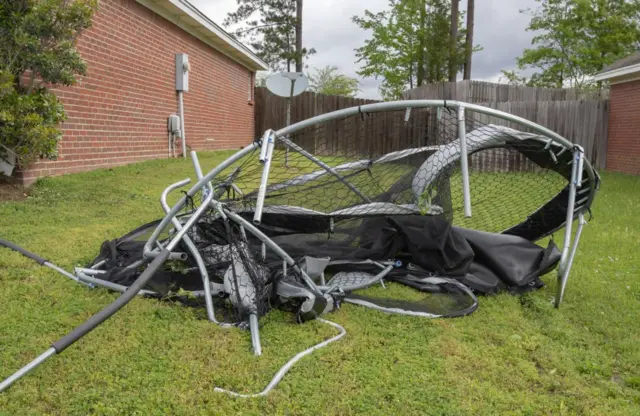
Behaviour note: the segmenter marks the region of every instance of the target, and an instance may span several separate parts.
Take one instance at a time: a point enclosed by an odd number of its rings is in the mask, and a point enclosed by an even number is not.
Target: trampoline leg
[[[251,335],[253,349],[254,355],[259,356],[261,355],[261,347],[259,330],[258,321],[258,316],[255,314],[251,314],[249,317],[249,324]]]
[[[232,327],[232,325],[221,323],[216,319],[212,298],[210,280],[205,264],[196,246],[186,233],[182,239],[196,262],[199,271],[203,282],[203,287],[205,295],[205,302],[208,319],[212,322],[223,327]],[[187,184],[191,181],[187,179],[171,185],[164,190],[161,196],[161,204],[165,213],[169,213],[170,209],[167,200],[168,193]],[[198,160],[195,152],[191,152],[193,162],[198,178],[201,179],[202,174]],[[183,227],[177,218],[173,217],[171,221],[179,232]],[[210,184],[207,184],[207,189],[213,196],[213,190]]]
[[[584,222],[584,217],[583,213],[578,214],[579,222],[578,229],[574,238],[573,247],[571,245],[571,240],[572,228],[575,212],[576,192],[578,187],[581,186],[582,176],[581,167],[583,163],[583,152],[582,148],[576,146],[574,150],[571,165],[571,175],[568,200],[567,215],[565,230],[564,245],[558,271],[558,285],[556,293],[555,307],[558,308],[562,300],[569,272],[573,261]]]
[[[28,364],[0,383],[0,392],[4,391],[16,381],[26,375],[40,365],[46,361],[47,359],[56,354],[56,350],[52,347],[46,351]]]
[[[571,250],[565,265],[558,270],[557,288],[555,302],[555,307],[558,309],[562,301],[566,285],[569,275],[577,250],[583,229],[586,224],[583,213],[580,213],[578,219],[579,222],[571,249]]]

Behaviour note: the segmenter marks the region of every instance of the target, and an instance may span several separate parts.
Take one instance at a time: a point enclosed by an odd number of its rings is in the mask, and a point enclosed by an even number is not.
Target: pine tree
[[[316,52],[313,48],[309,49],[302,47],[302,0],[237,0],[238,7],[235,12],[229,13],[224,22],[225,27],[242,24],[240,28],[233,33],[234,36],[246,42],[255,50],[256,54],[268,64],[272,70],[283,70],[291,71],[295,68],[297,72],[302,72],[303,62],[308,56]]]

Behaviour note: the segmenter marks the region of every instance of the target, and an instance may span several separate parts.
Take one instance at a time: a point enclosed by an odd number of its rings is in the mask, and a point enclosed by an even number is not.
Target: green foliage
[[[76,80],[76,75],[85,73],[86,67],[75,47],[75,39],[81,31],[89,27],[91,17],[97,5],[97,0],[2,0],[0,4],[0,144],[18,154],[20,165],[26,165],[38,156],[55,157],[57,144],[61,136],[58,126],[65,118],[64,109],[56,97],[47,88],[58,85],[72,85]]]
[[[223,24],[227,27],[243,22],[245,26],[235,31],[234,36],[246,42],[255,50],[257,55],[267,63],[273,71],[285,69],[291,71],[291,65],[295,63],[299,56],[302,61],[316,52],[313,48],[309,49],[304,48],[300,51],[296,51],[295,39],[296,33],[296,0],[237,0],[238,6],[236,11],[228,14]]]
[[[310,89],[315,92],[321,94],[337,96],[355,97],[355,96],[360,90],[359,88],[360,84],[358,80],[347,76],[343,74],[338,73],[338,67],[334,66],[327,66],[321,69],[316,68],[313,74],[308,75],[310,82]]]
[[[0,87],[0,144],[14,152],[18,157],[21,164],[26,164],[39,154],[54,158],[57,153],[57,144],[61,136],[58,126],[65,118],[64,110],[62,105],[54,94],[41,87],[28,94],[21,93],[14,88],[14,78],[5,72],[0,72],[3,81]]]
[[[532,42],[534,48],[526,49],[517,60],[518,70],[532,69],[536,72],[528,79],[511,70],[502,72],[511,83],[560,88],[567,86],[579,88],[589,87],[593,82],[591,77],[613,62],[638,50],[640,46],[640,0],[535,0],[541,5],[535,10],[528,9],[520,12],[531,14],[531,20],[527,30],[537,33]]]
[[[48,361],[0,395],[0,415],[71,415],[208,415],[358,415],[637,415],[640,402],[640,264],[637,257],[640,240],[640,177],[604,172],[602,188],[593,207],[594,219],[584,230],[562,308],[555,310],[552,303],[556,282],[554,272],[542,277],[548,286],[522,297],[505,294],[481,298],[478,311],[465,318],[435,320],[386,314],[347,303],[326,318],[346,327],[348,335],[299,361],[269,396],[255,399],[235,399],[213,391],[216,386],[250,393],[261,391],[283,364],[298,352],[334,335],[335,330],[318,321],[297,325],[292,315],[275,309],[260,320],[263,357],[253,357],[248,331],[223,329],[208,321],[203,307],[186,307],[179,303],[136,298],[120,312],[68,350]],[[194,174],[188,159],[165,159],[38,181],[25,201],[0,203],[1,236],[53,261],[66,269],[85,265],[95,257],[103,240],[113,239],[164,214],[155,201],[167,184]],[[88,289],[9,250],[0,248],[0,377],[5,377],[49,347],[51,343],[119,296],[102,289]],[[367,290],[366,295],[418,300],[425,296],[412,289],[389,283],[386,290],[378,286]],[[217,166],[232,153],[200,153],[202,167]],[[182,195],[178,192],[170,196],[170,206]]]
[[[356,49],[357,62],[364,64],[358,74],[365,77],[383,78],[380,93],[386,99],[397,99],[406,89],[428,83],[448,80],[449,54],[449,36],[451,13],[451,3],[446,0],[389,0],[389,10],[377,13],[366,10],[363,17],[355,16],[352,19],[360,28],[371,32],[371,36],[362,47]],[[458,44],[455,66],[459,68],[464,64],[465,41],[466,31],[462,25],[464,17],[461,13]]]
[[[268,78],[270,74],[269,73],[264,71],[261,71],[256,74],[255,81],[255,86],[258,87],[266,87],[266,81]]]

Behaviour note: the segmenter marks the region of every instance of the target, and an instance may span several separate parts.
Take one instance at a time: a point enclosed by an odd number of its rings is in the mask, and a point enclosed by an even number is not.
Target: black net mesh
[[[401,262],[398,282],[428,292],[448,293],[449,299],[431,295],[431,307],[416,302],[410,308],[440,312],[448,305],[457,305],[465,311],[472,310],[466,292],[457,285],[412,283],[401,277],[407,275],[407,266],[420,271],[423,276],[450,276],[464,278],[472,266],[473,252],[467,237],[455,230],[471,229],[520,237],[526,242],[538,240],[562,226],[566,217],[571,150],[502,120],[468,111],[463,122],[459,123],[456,109],[434,108],[360,114],[310,125],[276,141],[259,229],[298,263],[306,257],[330,258],[334,265],[325,278],[340,290],[371,278],[380,270],[360,276],[346,264],[350,261]],[[197,247],[216,291],[237,320],[244,320],[248,315],[265,313],[276,296],[278,281],[285,280],[293,286],[307,287],[310,291],[302,296],[304,303],[324,296],[308,285],[297,270],[284,267],[282,256],[235,222],[226,220],[218,207],[209,206],[203,216],[187,234]],[[223,171],[212,182],[215,198],[226,209],[252,222],[257,204],[258,190],[264,167],[257,148]],[[472,217],[465,217],[462,187],[460,128],[464,128],[468,154]],[[180,266],[186,271],[172,281],[171,289],[203,287],[192,255]],[[521,283],[491,282],[473,289],[487,293],[503,289],[509,285],[540,286],[529,278]],[[183,213],[182,223],[200,206],[208,190],[194,196]],[[588,195],[578,195],[577,210],[587,205]],[[391,308],[406,303],[388,299],[382,303]],[[316,299],[314,307],[322,309],[329,301]],[[178,248],[188,254],[189,250],[183,242]],[[531,264],[531,271],[543,270],[536,264]]]
[[[215,218],[215,212],[211,212],[190,229],[188,234],[198,249],[200,255],[205,263],[211,280],[223,286],[223,296],[227,297],[236,314],[236,320],[243,320],[253,313],[262,317],[269,309],[269,302],[272,289],[270,271],[257,257],[259,253],[251,249],[245,234],[236,224]]]
[[[453,225],[493,232],[504,232],[508,230],[532,240],[538,239],[550,233],[560,225],[557,220],[547,222],[544,217],[514,232],[513,227],[525,224],[530,216],[550,202],[567,188],[570,171],[571,151],[554,144],[547,146],[545,138],[525,131],[500,119],[468,111],[464,123],[469,161],[469,178],[473,216],[469,218],[464,217],[460,155],[459,126],[456,110],[441,108],[366,114],[315,124],[286,137],[293,145],[279,142],[273,155],[264,212],[302,217],[318,215],[331,217],[334,226],[345,217],[378,215],[443,214]],[[228,190],[224,199],[238,212],[254,212],[263,166],[256,151],[220,176],[216,185]],[[231,176],[244,194],[238,194],[236,190],[223,184]],[[562,219],[563,203],[554,208]],[[553,212],[545,212],[546,219],[554,219]]]

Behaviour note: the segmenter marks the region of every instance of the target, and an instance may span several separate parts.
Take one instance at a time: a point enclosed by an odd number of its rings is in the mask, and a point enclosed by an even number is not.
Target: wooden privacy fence
[[[292,98],[291,122],[292,124],[315,116],[350,107],[378,102],[379,101],[354,98],[325,95],[312,92],[305,92],[300,95]],[[259,87],[255,89],[255,127],[256,137],[260,136],[268,129],[276,130],[286,126],[287,99],[272,94],[265,88]]]
[[[428,119],[426,110],[415,110],[410,120],[406,122],[404,110],[365,114],[324,122],[304,129],[293,134],[290,139],[307,150],[317,155],[371,156],[423,145],[425,144]],[[379,101],[345,97],[331,96],[306,92],[292,99],[291,124],[336,110],[374,103]],[[266,88],[256,88],[256,112],[255,133],[258,138],[268,129],[276,130],[286,126],[287,99],[273,95]]]
[[[597,99],[590,93],[584,93],[574,90],[546,89],[495,84],[475,81],[433,84],[405,92],[404,99],[452,99],[479,104],[521,117],[546,127],[584,148],[587,158],[599,170],[605,169],[609,102],[605,99]],[[435,144],[442,144],[454,139],[455,135],[448,137],[434,137],[433,133],[442,122],[437,119],[435,110],[425,109],[414,109],[408,122],[403,111],[383,112],[322,123],[295,134],[291,139],[315,154],[340,154],[377,155],[407,148]],[[293,98],[291,121],[293,123],[336,110],[377,102],[372,100],[330,96],[306,92]],[[279,129],[286,125],[286,99],[273,95],[264,88],[256,88],[256,112],[255,133],[258,138],[268,129]],[[468,118],[475,118],[478,125],[491,123],[526,131],[523,127],[500,119],[470,112]],[[491,164],[499,171],[513,166],[513,161],[504,160],[504,166],[497,166],[495,161]]]
[[[544,88],[502,84],[471,80],[465,80],[458,82],[444,82],[428,84],[408,91],[403,94],[404,99],[439,99],[454,100],[472,103],[503,102],[561,101],[598,100],[608,99],[610,91],[605,89],[598,91],[587,91],[570,88]]]
[[[608,133],[609,99],[597,99],[598,93],[582,92],[572,89],[550,89],[505,85],[474,81],[465,81],[457,83],[444,83],[432,84],[408,91],[404,95],[404,99],[450,99],[473,103],[496,109],[527,119],[551,130],[584,148],[587,159],[599,170],[605,170]],[[481,122],[504,125],[523,131],[521,126],[492,117],[476,116]],[[608,96],[606,91],[601,95]]]

